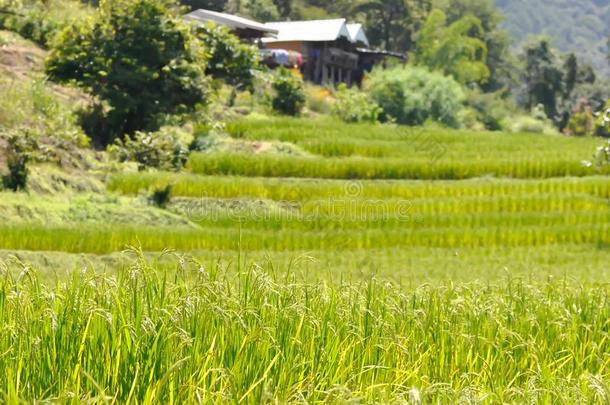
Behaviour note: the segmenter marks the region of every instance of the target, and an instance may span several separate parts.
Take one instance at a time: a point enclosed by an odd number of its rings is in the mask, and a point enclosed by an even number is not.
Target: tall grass
[[[358,283],[304,283],[271,266],[253,266],[238,271],[236,277],[223,277],[224,269],[203,267],[186,259],[178,262],[176,272],[159,272],[141,257],[115,276],[105,276],[93,270],[74,274],[64,282],[48,286],[39,282],[35,272],[25,267],[17,278],[6,268],[0,281],[0,370],[0,398],[5,403],[32,402],[203,403],[330,403],[363,402],[387,403],[418,399],[425,403],[489,402],[494,403],[605,403],[610,372],[608,329],[610,290],[606,287],[584,287],[559,281],[531,286],[512,279],[497,286],[479,283],[412,288],[374,280]]]

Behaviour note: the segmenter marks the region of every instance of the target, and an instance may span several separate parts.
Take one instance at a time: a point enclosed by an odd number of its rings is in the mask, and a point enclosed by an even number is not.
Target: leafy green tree
[[[448,25],[445,13],[441,10],[435,9],[430,13],[419,34],[416,56],[416,62],[433,70],[439,70],[453,77],[461,83],[483,83],[489,78],[489,70],[486,65],[487,49],[484,42],[478,36],[483,30],[481,23],[474,15],[467,15]]]
[[[293,0],[272,0],[275,5],[279,13],[282,18],[288,18],[291,14],[293,10]]]
[[[229,0],[225,8],[227,12],[240,15],[264,22],[273,21],[278,21],[280,14],[278,9],[272,0]]]
[[[564,91],[563,98],[569,98],[573,91],[577,83],[578,78],[579,68],[578,60],[575,54],[571,53],[568,56],[564,64],[565,80]]]
[[[99,106],[95,109],[103,125],[98,127],[99,133],[90,134],[97,146],[105,146],[124,133],[131,134],[138,130],[156,130],[160,125],[161,115],[188,111],[206,100],[205,53],[188,26],[184,22],[179,10],[171,0],[109,0],[101,4],[94,18],[86,20],[62,33],[46,62],[46,71],[51,79],[61,82],[73,82],[87,90],[105,104],[107,108]]]
[[[551,118],[555,118],[557,114],[558,101],[563,91],[564,72],[557,57],[551,47],[547,39],[542,38],[531,42],[526,46],[524,51],[525,67],[523,74],[523,79],[526,86],[526,106],[529,110],[539,104],[543,104],[546,115]]]
[[[205,73],[217,79],[221,79],[228,84],[235,86],[241,89],[251,89],[254,77],[253,72],[258,66],[258,54],[256,48],[250,45],[243,43],[225,27],[212,23],[197,28],[198,36],[201,40],[208,55]]]
[[[224,11],[227,4],[227,0],[180,0],[180,3],[185,6],[191,11],[199,9],[204,9],[221,12]]]
[[[434,6],[444,11],[447,19],[447,24],[452,24],[467,15],[472,15],[480,20],[482,31],[474,34],[484,42],[487,49],[487,58],[486,62],[489,72],[489,79],[479,85],[484,92],[494,92],[515,86],[518,81],[518,69],[516,61],[510,50],[511,39],[508,33],[500,25],[504,19],[493,0],[434,0]]]
[[[352,16],[361,17],[365,22],[368,38],[374,46],[379,46],[389,50],[406,52],[413,49],[415,42],[415,36],[431,7],[431,0],[360,0],[352,8]]]

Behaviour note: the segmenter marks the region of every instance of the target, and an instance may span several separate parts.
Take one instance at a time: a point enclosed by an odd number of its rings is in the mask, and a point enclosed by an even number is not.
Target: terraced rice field
[[[106,178],[110,195],[73,198],[23,196],[0,200],[0,273],[0,402],[231,403],[607,403],[610,396],[609,334],[610,180],[581,163],[593,153],[598,140],[531,135],[481,134],[284,120],[240,122],[230,126],[232,135],[251,143],[270,140],[295,143],[300,155],[194,153],[185,173],[113,173]],[[172,185],[173,198],[165,211],[148,206],[145,198],[154,190]],[[30,259],[48,271],[38,276],[27,263]],[[135,257],[116,254],[129,246]]]
[[[269,153],[223,154],[196,153],[191,156],[186,173],[123,173],[110,175],[107,182],[109,191],[129,196],[145,195],[153,189],[172,185],[173,200],[168,209],[184,223],[133,224],[105,222],[90,227],[33,223],[6,224],[1,226],[0,243],[1,248],[104,254],[119,251],[128,245],[139,245],[146,251],[160,251],[166,248],[182,251],[235,252],[268,252],[274,256],[298,255],[310,251],[328,257],[324,252],[348,256],[374,251],[373,262],[384,263],[383,257],[412,249],[445,249],[448,255],[459,249],[493,249],[499,251],[522,248],[581,246],[602,250],[610,243],[610,181],[581,162],[591,155],[599,140],[528,134],[513,135],[494,133],[470,134],[457,131],[343,124],[333,122],[278,119],[242,121],[228,126],[233,137],[253,142],[270,141],[291,142],[307,151],[302,157]]]

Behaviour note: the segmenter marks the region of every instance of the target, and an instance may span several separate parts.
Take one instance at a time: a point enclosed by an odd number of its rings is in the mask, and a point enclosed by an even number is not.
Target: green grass
[[[232,277],[221,267],[204,268],[191,260],[176,262],[177,270],[161,272],[141,258],[111,277],[94,271],[77,272],[57,285],[41,284],[32,270],[24,269],[18,279],[6,271],[0,282],[0,370],[0,398],[7,403],[42,401],[60,402],[179,403],[327,403],[364,402],[391,403],[419,396],[424,403],[488,402],[494,403],[605,403],[610,373],[608,329],[610,291],[607,286],[582,286],[567,280],[533,283],[510,279],[496,285],[479,283],[411,288],[373,279],[356,283],[307,283],[291,276],[291,269],[256,266],[237,268]]]

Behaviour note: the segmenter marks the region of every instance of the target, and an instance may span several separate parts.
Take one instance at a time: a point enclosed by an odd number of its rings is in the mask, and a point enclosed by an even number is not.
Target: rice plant
[[[475,179],[464,181],[418,181],[364,180],[353,181],[325,179],[304,179],[220,176],[207,176],[155,172],[153,173],[124,173],[112,175],[107,182],[109,190],[131,195],[172,184],[174,196],[191,197],[239,198],[244,197],[266,199],[278,201],[304,201],[313,199],[355,197],[379,199],[396,198],[412,199],[438,197],[457,198],[477,196],[491,196],[522,194],[573,194],[582,193],[604,198],[610,197],[610,184],[605,177],[564,178],[537,180]],[[354,193],[353,187],[357,188]]]
[[[465,158],[454,161],[441,159],[432,161],[409,159],[377,159],[356,157],[346,158],[317,158],[274,155],[257,155],[234,153],[220,153],[214,154],[194,153],[189,160],[188,167],[194,173],[204,175],[221,175],[259,177],[284,177],[338,179],[404,179],[427,180],[459,180],[485,176],[506,177],[525,179],[530,178],[545,178],[571,176],[589,176],[595,174],[594,169],[583,164],[581,160],[570,160],[557,158],[546,160],[524,157],[507,160],[490,159],[482,160],[469,160]]]
[[[205,268],[189,258],[180,257],[174,271],[159,271],[139,253],[132,263],[113,275],[105,275],[93,269],[77,272],[57,284],[43,284],[31,268],[14,269],[4,264],[0,281],[0,370],[0,400],[7,403],[32,402],[183,403],[397,403],[411,400],[424,403],[484,402],[495,403],[607,403],[610,373],[608,329],[610,291],[607,286],[583,286],[558,280],[534,284],[512,279],[494,285],[479,283],[411,288],[374,279],[357,283],[309,283],[290,276],[292,269],[278,269],[268,264],[238,265],[232,276],[220,267]]]

